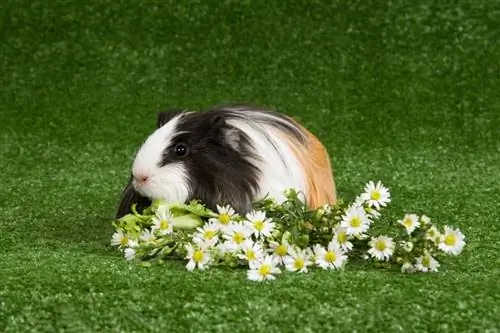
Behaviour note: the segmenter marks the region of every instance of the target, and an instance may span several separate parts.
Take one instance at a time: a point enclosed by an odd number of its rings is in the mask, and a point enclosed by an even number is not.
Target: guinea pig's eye
[[[187,155],[188,151],[188,150],[185,144],[179,143],[174,148],[174,152],[177,157],[183,157]]]

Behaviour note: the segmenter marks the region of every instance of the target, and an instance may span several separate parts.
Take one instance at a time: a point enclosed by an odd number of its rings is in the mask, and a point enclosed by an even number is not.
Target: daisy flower
[[[138,248],[139,246],[139,244],[137,240],[133,239],[129,239],[128,246],[130,248]]]
[[[401,272],[404,273],[413,273],[415,271],[415,267],[410,263],[409,262],[405,262],[401,267]]]
[[[409,241],[404,241],[404,240],[400,242],[400,247],[406,252],[410,252],[412,251],[414,246],[413,242]]]
[[[371,248],[367,251],[371,256],[379,260],[387,260],[390,258],[394,251],[395,246],[392,238],[382,235],[376,237],[372,237],[369,244]]]
[[[278,274],[282,271],[277,267],[277,263],[271,255],[266,255],[263,260],[257,262],[254,268],[247,271],[247,276],[249,280],[256,281],[260,282],[266,280],[275,280],[275,274]]]
[[[201,247],[197,246],[196,248],[191,244],[188,243],[185,247],[188,253],[185,258],[189,260],[185,267],[190,271],[193,271],[197,266],[199,270],[203,270],[207,268],[209,263],[210,263],[211,259],[210,253],[207,251],[207,247]]]
[[[120,230],[119,230],[112,235],[111,244],[113,246],[118,246],[122,248],[127,246],[129,242],[129,237]]]
[[[334,230],[333,240],[338,243],[338,244],[344,252],[347,252],[353,249],[353,245],[349,240],[347,233],[347,229],[343,227],[339,226]]]
[[[426,252],[423,256],[418,257],[416,260],[415,269],[419,271],[426,272],[437,272],[440,265],[438,261],[433,258],[430,254]]]
[[[139,238],[142,241],[147,243],[152,242],[156,240],[156,235],[155,237],[154,233],[149,230],[145,229],[147,230],[144,230]]]
[[[314,263],[310,259],[310,254],[305,250],[290,248],[289,251],[289,255],[286,255],[283,259],[284,264],[287,270],[290,271],[302,273],[308,273],[308,267]]]
[[[255,269],[260,261],[264,259],[264,252],[261,245],[255,241],[255,243],[250,239],[246,239],[241,246],[242,253],[237,254],[238,258],[239,258],[247,261],[250,269]]]
[[[156,231],[163,235],[171,234],[173,231],[173,220],[172,222],[173,217],[171,213],[167,207],[165,206],[160,206],[160,207],[156,213],[156,214],[152,221],[153,222],[152,231]]]
[[[356,197],[353,203],[354,206],[359,206],[359,207],[364,205],[366,202],[366,200],[362,197],[364,196],[360,195]]]
[[[267,218],[265,212],[261,211],[252,211],[246,215],[247,221],[245,221],[245,224],[252,228],[253,232],[256,237],[264,236],[265,237],[269,237],[274,229],[276,224],[269,218]]]
[[[432,241],[436,244],[438,244],[439,243],[441,239],[441,235],[437,228],[434,226],[433,226],[427,230],[425,238]]]
[[[378,209],[387,205],[391,201],[390,194],[387,188],[383,186],[380,181],[376,184],[371,180],[365,187],[365,192],[360,197],[367,203],[369,207],[374,207]]]
[[[211,218],[210,221],[215,222],[219,228],[223,230],[227,229],[238,216],[239,216],[231,206],[227,205],[223,206],[219,205],[217,205],[217,211],[218,213],[215,218]]]
[[[411,234],[418,226],[418,216],[415,214],[405,214],[404,218],[402,220],[398,220],[398,223],[405,227],[407,231],[408,234]]]
[[[330,214],[332,211],[332,206],[329,204],[323,204],[321,207],[322,210],[324,214]]]
[[[346,234],[349,235],[357,234],[361,234],[367,231],[370,225],[370,221],[362,207],[352,206],[347,210],[346,214],[342,216],[342,220],[340,226],[346,229]]]
[[[209,221],[201,227],[197,228],[193,236],[193,242],[200,245],[214,246],[219,240],[218,229],[217,223],[213,221]]]
[[[422,215],[420,218],[420,224],[422,227],[425,226],[429,225],[431,223],[430,218],[425,215]]]
[[[273,241],[269,241],[269,248],[272,253],[273,258],[280,264],[283,264],[284,262],[283,260],[288,253],[290,248],[290,245],[285,239],[281,244],[277,242]]]
[[[227,250],[232,250],[234,251],[241,248],[241,247],[246,240],[251,237],[253,231],[250,227],[240,222],[233,224],[225,230],[223,237],[226,241],[225,245],[226,245]]]
[[[124,256],[127,261],[133,260],[135,258],[136,254],[136,250],[134,248],[128,247],[130,248],[126,248],[124,252]]]
[[[339,246],[336,242],[331,241],[328,245],[326,249],[320,245],[314,245],[313,249],[315,256],[316,260],[316,264],[320,267],[324,269],[329,269],[340,268],[344,264],[347,259],[347,257]]]
[[[448,226],[444,226],[444,232],[440,238],[440,242],[437,247],[442,251],[449,254],[458,255],[462,250],[465,245],[465,236],[461,233],[459,229],[453,229]]]
[[[370,217],[374,219],[378,219],[381,215],[381,213],[377,210],[373,208],[367,207],[366,206],[365,210]]]

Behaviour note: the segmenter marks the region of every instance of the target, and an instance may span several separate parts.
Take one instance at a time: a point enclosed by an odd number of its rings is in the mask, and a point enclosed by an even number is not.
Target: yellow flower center
[[[351,226],[355,227],[359,227],[361,224],[361,219],[358,217],[353,217],[351,220]]]
[[[376,201],[380,200],[381,196],[381,193],[378,191],[373,191],[371,194],[371,198],[372,200],[376,200]]]
[[[204,238],[207,239],[211,239],[215,236],[215,232],[212,230],[206,230],[204,233]]]
[[[430,267],[430,257],[427,255],[425,255],[422,260],[422,266],[427,267],[427,268]]]
[[[456,241],[456,239],[454,235],[447,235],[446,237],[445,235],[444,243],[449,246],[451,246],[455,245]]]
[[[127,236],[123,236],[120,241],[121,246],[126,246],[128,243],[128,238]]]
[[[262,276],[266,276],[270,274],[271,269],[270,265],[266,264],[262,264],[259,269],[259,274]]]
[[[249,261],[257,259],[256,258],[255,250],[254,252],[253,249],[250,249],[246,251],[246,254],[247,258]]]
[[[258,220],[254,222],[254,226],[258,231],[262,231],[264,227],[264,222],[262,220]]]
[[[280,256],[284,256],[286,255],[288,251],[287,250],[287,246],[283,244],[280,245],[276,248],[275,253],[279,255]]]
[[[220,223],[225,225],[229,223],[230,221],[230,216],[226,213],[222,213],[224,214],[220,214],[218,219],[219,219]]]
[[[408,226],[408,228],[412,226],[413,222],[410,218],[406,218],[407,219],[404,219],[403,223],[407,228]]]
[[[337,239],[339,243],[345,243],[347,241],[347,237],[345,232],[343,231],[341,232],[339,232],[337,236]]]
[[[385,241],[381,240],[377,240],[375,244],[375,248],[379,251],[384,251],[386,249],[386,245]]]
[[[160,221],[160,228],[164,230],[168,229],[169,225],[169,222],[166,220],[164,219]]]
[[[305,264],[303,259],[301,258],[296,258],[294,262],[294,268],[298,270],[302,269],[304,267],[304,263]]]
[[[202,261],[204,256],[203,252],[200,250],[198,250],[194,252],[193,256],[193,260],[198,263]]]
[[[327,253],[326,251],[325,257],[325,261],[330,262],[332,262],[336,260],[336,254],[334,252],[330,251],[328,251]]]
[[[245,240],[244,236],[240,233],[236,232],[233,236],[233,240],[236,244],[240,244]]]

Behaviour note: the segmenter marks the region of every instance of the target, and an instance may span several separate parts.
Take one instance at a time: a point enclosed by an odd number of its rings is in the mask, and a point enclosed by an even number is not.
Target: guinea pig
[[[157,128],[150,134],[139,148],[133,161],[130,178],[122,193],[116,215],[117,219],[129,213],[133,204],[141,211],[156,199],[163,199],[169,202],[186,203],[194,199],[200,200],[210,209],[217,211],[217,206],[230,205],[238,214],[243,215],[251,211],[255,201],[268,196],[282,203],[285,199],[284,190],[292,188],[298,190],[303,196],[304,203],[311,209],[326,204],[334,204],[336,200],[336,191],[330,156],[319,139],[294,119],[274,110],[248,105],[217,106],[201,111],[171,109],[157,113]]]

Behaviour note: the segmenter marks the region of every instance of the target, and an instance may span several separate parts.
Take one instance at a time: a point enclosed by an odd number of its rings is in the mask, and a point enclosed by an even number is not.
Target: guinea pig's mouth
[[[150,187],[150,185],[146,184],[145,183],[135,179],[132,181],[132,185],[135,191],[136,191],[141,195],[149,198],[150,199],[154,199],[151,192],[153,192],[149,189]]]
[[[150,178],[146,183],[142,182],[139,180],[134,180],[132,183],[134,188],[136,192],[150,200],[164,200],[168,202],[176,202],[182,203],[186,201],[189,195],[189,188],[185,185],[181,183],[181,184],[160,178],[154,180]],[[170,185],[175,184],[177,185]]]

